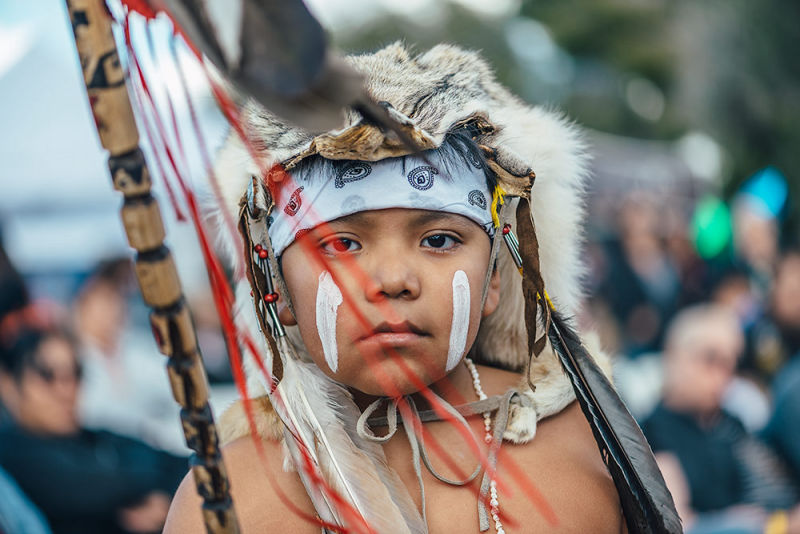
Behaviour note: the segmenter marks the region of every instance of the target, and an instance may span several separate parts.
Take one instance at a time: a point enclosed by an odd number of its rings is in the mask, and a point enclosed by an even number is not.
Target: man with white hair
[[[656,455],[688,533],[800,532],[800,508],[787,512],[797,501],[796,494],[788,484],[774,455],[747,432],[739,420],[722,409],[722,397],[731,381],[744,346],[744,338],[736,317],[725,308],[709,305],[688,308],[677,316],[667,332],[664,354],[664,385],[662,401],[643,425],[643,429]]]
[[[800,251],[792,251],[784,256],[778,266],[772,297],[772,314],[781,334],[782,347],[788,360],[777,375],[772,386],[774,409],[765,431],[765,437],[783,457],[792,469],[796,481],[800,484]]]

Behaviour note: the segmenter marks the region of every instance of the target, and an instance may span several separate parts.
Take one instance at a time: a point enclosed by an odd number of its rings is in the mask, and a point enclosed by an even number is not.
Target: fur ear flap
[[[531,362],[531,377],[536,390],[531,390],[525,378],[520,383],[519,388],[532,402],[532,406],[526,407],[519,404],[512,404],[509,414],[509,420],[504,439],[516,444],[527,443],[535,437],[538,421],[558,413],[576,399],[574,390],[549,343],[542,353]],[[611,358],[601,350],[598,336],[593,331],[583,336],[584,344],[593,356],[595,361],[610,381],[612,380]]]
[[[242,400],[237,400],[223,412],[219,419],[218,426],[221,445],[226,445],[240,438],[250,436],[251,432]],[[259,438],[278,442],[283,436],[283,425],[267,397],[261,396],[250,400]]]

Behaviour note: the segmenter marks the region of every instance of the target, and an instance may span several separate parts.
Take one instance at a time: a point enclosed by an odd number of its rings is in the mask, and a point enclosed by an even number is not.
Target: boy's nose
[[[372,287],[366,288],[367,298],[370,302],[375,302],[383,298],[394,299],[406,299],[411,300],[417,298],[420,292],[420,282],[415,270],[399,253],[384,255],[376,260],[370,274],[373,282]]]

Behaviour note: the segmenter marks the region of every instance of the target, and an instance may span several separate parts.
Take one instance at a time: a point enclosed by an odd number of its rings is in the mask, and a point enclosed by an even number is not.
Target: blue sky
[[[0,5],[0,184],[0,221],[5,245],[20,268],[28,273],[87,270],[97,259],[129,251],[117,216],[121,200],[111,187],[107,172],[105,154],[100,148],[88,106],[64,0],[1,0]],[[350,31],[390,12],[411,16],[423,11],[431,18],[442,5],[438,0],[307,0],[310,9],[331,32]],[[201,113],[213,149],[219,143],[225,129],[196,70],[190,86]],[[191,255],[195,242],[190,230],[177,225],[162,199],[162,206],[173,245]],[[518,9],[518,0],[450,0],[487,15]],[[156,24],[154,30],[157,51],[165,51],[169,29],[166,24]],[[159,79],[174,87],[174,68],[158,68]],[[193,164],[192,173],[202,189],[202,170],[190,153]],[[160,181],[156,180],[155,195],[163,198]],[[191,278],[196,268],[183,268]],[[184,113],[181,124],[188,122]]]
[[[20,269],[29,273],[43,273],[86,270],[101,257],[129,253],[118,216],[121,199],[111,188],[106,165],[106,155],[100,147],[91,117],[64,2],[60,0],[12,0],[0,2],[0,149],[0,221],[6,246]],[[174,247],[187,250],[190,257],[195,242],[188,225],[177,225],[163,199],[162,207]],[[225,130],[212,105],[200,105],[201,117],[210,128],[210,142],[216,146]],[[165,49],[168,26],[161,24],[155,28],[157,48]],[[203,85],[194,83],[192,92],[198,103],[211,103]],[[195,176],[202,173],[195,151],[192,171]],[[179,107],[180,123],[187,124],[185,106]],[[161,186],[157,179],[155,195],[163,198]],[[197,269],[188,267],[188,278],[203,278],[191,273]],[[175,83],[174,76],[164,75],[165,83]]]

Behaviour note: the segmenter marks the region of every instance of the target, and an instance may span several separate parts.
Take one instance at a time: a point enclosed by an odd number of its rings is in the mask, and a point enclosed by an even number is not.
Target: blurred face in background
[[[87,342],[97,346],[104,354],[113,355],[117,351],[120,338],[124,328],[126,317],[125,299],[120,290],[108,282],[98,281],[87,286],[79,299],[77,306],[77,332],[83,342]]]
[[[760,316],[761,311],[760,302],[758,297],[751,287],[751,283],[748,277],[743,274],[733,274],[725,277],[720,281],[712,296],[712,301],[717,304],[730,310],[736,314],[743,325],[750,325],[756,321]]]
[[[800,334],[800,254],[791,254],[781,261],[777,271],[772,293],[772,310],[775,320],[783,327],[794,331]]]
[[[754,268],[764,271],[768,271],[773,267],[779,251],[779,232],[777,224],[774,218],[763,213],[749,201],[741,200],[734,211],[734,227],[736,247],[738,253]]]
[[[620,232],[626,242],[632,242],[636,244],[643,241],[648,243],[657,239],[661,221],[657,206],[650,196],[642,192],[634,192],[625,198],[620,212],[618,221]]]
[[[76,408],[80,376],[80,369],[72,345],[63,337],[52,336],[43,338],[33,360],[26,365],[19,377],[12,377],[4,373],[0,382],[0,394],[12,417],[18,425],[33,433],[47,435],[66,435],[76,432],[78,428]]]
[[[677,330],[671,333],[665,358],[665,374],[664,397],[665,403],[673,408],[702,415],[713,415],[720,409],[723,395],[734,375],[738,359],[743,349],[744,342],[740,327],[734,316],[721,309],[687,318],[676,326]]]

